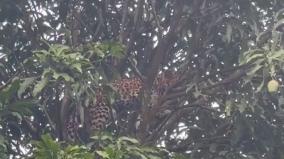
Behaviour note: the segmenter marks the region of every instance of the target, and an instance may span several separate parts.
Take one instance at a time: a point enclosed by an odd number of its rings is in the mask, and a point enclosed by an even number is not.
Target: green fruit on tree
[[[267,85],[268,91],[268,92],[273,93],[278,91],[279,86],[279,82],[275,80],[270,80]]]

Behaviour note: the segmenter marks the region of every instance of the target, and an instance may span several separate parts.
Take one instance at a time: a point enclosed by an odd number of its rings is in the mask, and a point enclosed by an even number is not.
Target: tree
[[[179,153],[187,158],[283,158],[283,90],[279,85],[282,81],[284,52],[283,48],[284,14],[284,3],[280,0],[269,1],[261,0],[178,0],[143,0],[131,1],[127,0],[103,1],[50,0],[46,1],[34,0],[22,1],[12,0],[1,0],[0,5],[0,79],[2,83],[0,87],[2,150],[14,156],[26,157],[34,153],[31,140],[42,140],[41,136],[46,133],[50,133],[52,137],[66,144],[88,145],[96,133],[106,131],[117,137],[124,136],[137,139],[141,144],[149,146],[158,146],[168,151],[168,157],[173,153]],[[62,152],[59,147],[57,152]]]

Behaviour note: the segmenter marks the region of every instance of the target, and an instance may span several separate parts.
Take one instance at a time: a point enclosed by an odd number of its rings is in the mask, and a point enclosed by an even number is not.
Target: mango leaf
[[[85,121],[84,122],[85,117],[84,114],[84,110],[83,106],[80,105],[79,107],[79,111],[80,121],[82,125],[83,125]]]
[[[283,19],[284,19],[284,8],[282,9],[280,9],[275,15],[275,20],[278,20],[276,21]]]
[[[57,45],[52,45],[49,49],[49,51],[54,53],[56,56],[60,56],[64,53],[70,50],[70,48],[68,46],[59,44],[55,44]]]
[[[281,49],[281,50],[273,52],[270,53],[270,57],[269,55],[268,58],[275,59],[277,59],[282,57],[283,59],[284,55],[284,50]]]
[[[139,141],[133,138],[125,137],[121,137],[118,139],[118,143],[120,141],[127,141],[133,144],[138,144],[139,142]]]
[[[144,152],[151,153],[156,153],[160,151],[156,149],[151,147],[144,147],[140,149],[144,151]]]
[[[87,148],[83,146],[77,146],[79,145],[72,146],[71,145],[67,146],[64,150],[64,154],[63,154],[65,158],[83,159],[93,159],[94,157],[94,155],[93,154],[89,152]]]
[[[97,136],[96,134],[96,136],[92,136],[91,138],[97,140],[103,140],[101,141],[107,140],[111,140],[109,141],[113,140],[112,136],[108,135]]]
[[[35,53],[35,58],[39,60],[41,62],[46,61],[47,57],[50,53],[48,51],[44,50],[41,50],[33,52]]]
[[[96,47],[94,47],[93,50],[94,52],[97,56],[102,58],[105,57],[105,53],[100,49]]]
[[[79,52],[74,52],[76,53],[71,53],[64,55],[65,58],[74,59],[75,60],[80,58],[84,58],[83,57]]]
[[[12,81],[12,83],[5,88],[0,92],[0,102],[3,103],[7,103],[13,96],[17,91],[19,89],[20,85],[20,79],[19,81],[18,77],[15,77]]]
[[[109,155],[109,154],[104,151],[101,151],[97,150],[96,153],[104,159],[111,159]]]
[[[111,43],[110,46],[111,47],[110,50],[111,55],[119,59],[123,58],[125,57],[125,53],[124,49],[122,45],[118,43]]]
[[[261,91],[264,86],[265,82],[265,78],[266,80],[269,75],[269,71],[268,68],[264,68],[263,71],[262,77],[262,81],[260,85],[257,87],[256,92],[257,93]]]
[[[35,101],[31,100],[28,100],[24,101],[18,101],[13,103],[9,105],[8,106],[7,108],[9,111],[21,113],[19,114],[23,115],[32,115],[32,110],[31,110],[35,105]]]
[[[232,108],[233,105],[232,100],[227,100],[225,103],[225,112],[227,116],[231,116]]]
[[[53,78],[57,80],[58,79],[61,77],[66,81],[71,81],[72,82],[75,80],[73,78],[66,73],[62,73],[54,72],[53,74]]]
[[[0,136],[0,150],[1,158],[5,159],[8,158],[9,158],[7,154],[8,154],[7,149],[7,147],[5,143],[6,143],[6,142],[5,138],[1,135]]]
[[[264,85],[264,77],[260,85],[257,87],[256,92],[257,93],[261,91]]]
[[[128,153],[135,155],[135,156],[139,156],[139,158],[144,159],[148,159],[148,157],[147,157],[142,153],[138,151],[131,151]]]
[[[10,114],[15,117],[19,120],[22,121],[22,117],[20,113],[16,112],[11,112]]]
[[[57,142],[53,141],[53,140],[50,135],[46,134],[41,136],[42,141],[38,141],[33,143],[36,145],[36,149],[34,155],[36,158],[43,159],[58,158],[58,154],[59,154],[61,150],[60,151],[60,146]]]
[[[246,73],[248,76],[253,75],[255,75],[256,72],[264,66],[259,64],[257,65],[255,65],[251,70]]]
[[[147,154],[147,159],[163,159],[161,157],[157,156],[156,156],[149,154],[148,156]]]
[[[76,64],[72,64],[71,67],[75,68],[78,72],[82,73],[83,71],[82,72],[82,67],[80,63],[74,63]]]
[[[262,32],[257,35],[256,41],[258,45],[262,45],[264,43],[270,38],[271,38],[272,34],[271,36],[271,31],[270,30]]]
[[[25,78],[24,80],[20,85],[20,87],[17,92],[18,97],[21,98],[21,96],[26,90],[35,80],[37,78],[33,77],[29,77],[31,78]]]
[[[252,62],[251,61],[256,59],[259,58],[265,58],[265,55],[262,53],[258,54],[254,54],[246,59],[246,63]]]
[[[237,104],[238,109],[240,113],[242,113],[246,110],[247,106],[247,105],[244,99],[242,99],[240,104]]]
[[[278,28],[283,27],[284,27],[284,19],[282,19],[278,21],[274,26],[272,31],[275,32]]]
[[[260,53],[264,51],[260,49],[252,49],[254,50],[249,50],[244,52],[243,55],[245,58],[246,58],[256,53]]]
[[[225,41],[228,43],[232,42],[231,41],[231,40],[233,29],[232,27],[229,23],[226,28]]]
[[[48,83],[48,79],[44,77],[39,81],[38,81],[36,85],[34,87],[32,94],[34,97],[38,95],[38,93],[40,93],[47,84]]]

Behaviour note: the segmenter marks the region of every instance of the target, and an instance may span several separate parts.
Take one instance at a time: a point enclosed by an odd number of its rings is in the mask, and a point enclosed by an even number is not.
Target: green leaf
[[[70,65],[78,71],[78,72],[82,73],[83,71],[82,72],[82,67],[80,63],[77,63]]]
[[[20,88],[18,90],[17,94],[20,99],[21,97],[21,96],[26,90],[35,80],[37,78],[33,77],[29,77],[31,78],[25,78],[23,82],[20,84]]]
[[[24,101],[18,101],[11,104],[7,107],[8,110],[13,112],[17,112],[23,115],[32,115],[32,110],[31,110],[35,105],[35,101],[31,100],[28,100]]]
[[[66,81],[71,81],[72,82],[75,80],[73,78],[66,73],[62,73],[54,72],[53,74],[53,78],[57,80],[58,79],[61,77]]]
[[[77,61],[84,58],[79,52],[75,52],[77,53],[72,53],[65,55],[65,57],[73,60],[77,60]]]
[[[127,141],[132,143],[133,144],[138,144],[139,142],[139,141],[133,138],[125,137],[121,137],[118,139],[118,143],[120,141]]]
[[[109,155],[109,153],[108,155],[105,151],[101,151],[97,150],[96,152],[97,154],[105,159],[111,159]]]
[[[11,98],[12,100],[13,95],[16,94],[16,93],[18,90],[20,86],[20,79],[19,81],[18,77],[16,77],[11,81],[13,82],[1,91],[0,92],[0,103],[4,103],[3,104],[8,102]]]
[[[125,53],[124,49],[122,45],[118,43],[111,43],[110,47],[111,45],[111,47],[110,51],[112,56],[116,57],[116,58],[120,59],[125,57]]]
[[[99,57],[103,58],[104,56],[105,58],[105,53],[100,49],[96,47],[93,48],[95,54]]]
[[[274,26],[272,31],[274,32],[278,29],[276,28],[283,27],[284,23],[284,19],[282,19],[278,21]]]
[[[16,112],[11,112],[11,114],[21,121],[22,119],[22,117],[20,113]]]
[[[239,112],[243,113],[246,109],[247,107],[247,105],[244,99],[242,99],[240,104],[237,104],[237,105]]]
[[[257,87],[256,92],[257,93],[261,91],[264,85],[264,77],[260,85]]]
[[[275,20],[279,20],[284,19],[284,8],[280,9],[275,15]]]
[[[257,71],[263,67],[263,65],[257,64],[259,65],[255,65],[251,70],[246,73],[248,75],[254,75]]]
[[[282,50],[280,50],[273,52],[270,53],[270,56],[267,57],[273,59],[284,58],[284,50],[280,49]]]
[[[231,116],[231,113],[233,104],[231,100],[227,100],[225,103],[225,112],[227,116]]]
[[[38,95],[38,93],[40,93],[47,84],[48,83],[48,79],[44,77],[43,76],[41,80],[36,83],[38,84],[35,85],[32,93],[34,97]]]
[[[35,154],[33,155],[37,158],[44,159],[54,159],[58,158],[58,154],[59,155],[61,151],[60,146],[57,142],[53,141],[53,140],[50,135],[46,134],[41,136],[42,141],[39,141],[35,142],[36,148]]]
[[[80,105],[79,108],[80,121],[83,126],[85,117],[84,114],[85,116],[84,111],[84,110],[83,106]]]
[[[51,46],[49,51],[54,53],[56,56],[60,56],[64,53],[70,50],[70,48],[68,46],[59,44],[56,44]]]
[[[146,156],[148,157],[146,158],[151,159],[163,159],[161,157],[157,156],[155,156],[150,154]]]
[[[34,52],[35,56],[34,54],[35,59],[38,59],[40,61],[38,62],[43,62],[47,60],[47,58],[50,54],[48,51],[44,50],[39,50]]]
[[[252,61],[252,60],[256,60],[258,58],[265,58],[265,55],[261,53],[262,54],[254,54],[246,59],[246,63],[248,63]]]
[[[232,34],[233,30],[232,26],[229,24],[228,23],[226,30],[225,38],[227,43],[230,43],[231,41]]]

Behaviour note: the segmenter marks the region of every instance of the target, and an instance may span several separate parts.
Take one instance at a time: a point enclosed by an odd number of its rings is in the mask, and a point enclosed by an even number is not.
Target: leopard
[[[72,110],[69,116],[65,122],[65,126],[67,137],[67,139],[73,142],[75,142],[77,140],[78,136],[78,132],[79,126],[80,124],[79,119],[76,114],[76,111]]]
[[[139,101],[138,97],[142,89],[142,81],[137,77],[134,77],[130,78],[124,78],[113,82],[112,85],[115,91],[118,93],[119,97],[114,103],[114,107],[118,110],[127,109],[137,109],[139,106]]]
[[[110,120],[111,110],[109,106],[108,102],[102,90],[103,89],[98,89],[96,95],[96,97],[95,104],[93,104],[88,107],[89,111],[90,123],[90,127],[91,131],[96,131],[103,130],[106,126],[106,125],[109,121]]]

